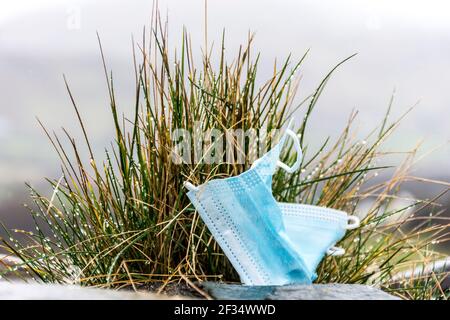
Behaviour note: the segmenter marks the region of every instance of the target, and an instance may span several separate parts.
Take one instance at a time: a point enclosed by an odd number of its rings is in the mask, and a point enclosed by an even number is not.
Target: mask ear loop
[[[348,216],[347,219],[347,226],[344,228],[347,230],[358,228],[360,224],[360,220],[358,217],[354,216]],[[330,247],[327,251],[327,255],[334,256],[341,256],[345,254],[345,249],[344,249],[340,247],[332,246],[334,247]]]
[[[189,190],[190,191],[198,192],[199,191],[199,187],[195,186],[191,183],[187,181],[186,180],[183,184],[185,188]]]
[[[360,226],[360,219],[356,216],[348,216],[347,219],[348,219],[347,222],[346,230],[349,230],[357,228]]]
[[[287,128],[285,134],[289,136],[293,139],[294,145],[294,147],[297,153],[297,157],[295,162],[291,167],[284,163],[279,160],[277,162],[277,166],[289,173],[292,173],[296,171],[300,168],[302,157],[303,156],[300,144],[300,141],[296,133],[291,129],[293,125],[293,119],[291,119]]]
[[[327,251],[327,255],[334,256],[341,256],[345,254],[345,250],[344,249],[340,247],[332,246]]]

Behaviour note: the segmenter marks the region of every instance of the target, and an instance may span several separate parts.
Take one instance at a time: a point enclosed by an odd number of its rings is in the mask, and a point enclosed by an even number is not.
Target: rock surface
[[[324,284],[302,285],[272,286],[248,286],[208,282],[204,282],[201,287],[215,299],[234,300],[248,299],[253,300],[397,300],[398,298],[375,288],[363,285],[353,284]]]
[[[397,298],[382,291],[368,286],[360,285],[337,284],[300,285],[278,286],[248,286],[229,284],[225,284],[210,282],[205,282],[198,284],[205,291],[215,299],[232,300],[242,300],[246,299],[253,300],[392,300]],[[75,286],[42,284],[34,283],[30,284],[17,282],[15,283],[3,282],[0,282],[0,300],[114,300],[141,300],[184,299],[198,299],[198,297],[181,295],[171,295],[157,294],[144,291],[137,292],[90,288]]]
[[[0,300],[149,300],[176,299],[180,299],[180,296],[170,296],[145,292],[140,292],[122,291],[103,289],[88,288],[77,286],[56,285],[38,284],[14,283],[0,282]]]

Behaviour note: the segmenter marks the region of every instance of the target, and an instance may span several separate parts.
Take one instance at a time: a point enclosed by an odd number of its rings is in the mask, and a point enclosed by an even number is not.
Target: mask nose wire
[[[289,173],[293,173],[299,169],[301,164],[303,155],[301,150],[300,141],[296,133],[292,130],[293,124],[293,119],[291,119],[285,133],[287,135],[293,139],[294,147],[297,153],[297,155],[295,163],[291,166],[289,166],[279,160],[277,162],[277,166]]]

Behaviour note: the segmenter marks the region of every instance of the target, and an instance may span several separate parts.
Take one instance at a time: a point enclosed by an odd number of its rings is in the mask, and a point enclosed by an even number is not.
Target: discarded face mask
[[[346,212],[330,208],[302,204],[277,202],[282,214],[282,218],[288,238],[292,246],[301,257],[312,275],[312,281],[316,278],[315,270],[322,259],[326,254],[334,256],[339,256],[345,254],[345,249],[333,246],[345,235],[347,230],[353,229],[359,227],[360,222],[358,217],[347,215]],[[271,191],[272,187],[272,178],[278,166],[289,173],[293,173],[300,168],[296,165],[290,167],[279,161],[280,153],[279,144],[263,156],[254,162],[251,168],[256,170]],[[291,136],[294,142],[294,147],[297,151],[297,159],[296,164],[301,160],[302,154],[298,137],[290,128],[291,122],[286,131],[287,135]]]
[[[184,184],[189,189],[188,196],[198,211],[203,220],[239,275],[243,283],[249,285],[280,285],[292,283],[310,283],[312,276],[300,256],[296,253],[287,237],[282,219],[281,211],[267,186],[255,169],[251,169],[237,176],[223,179],[212,180],[202,185],[196,187],[189,183]],[[282,141],[274,149],[281,149]]]
[[[330,209],[318,207],[276,202],[271,192],[272,176],[278,166],[290,173],[294,172],[301,166],[302,154],[298,137],[290,128],[291,123],[278,144],[254,163],[249,170],[235,177],[212,180],[197,187],[186,181],[185,186],[189,189],[188,196],[196,208],[218,243],[240,276],[242,283],[250,285],[280,285],[292,283],[311,283],[315,276],[315,269],[325,253],[342,254],[342,249],[331,247],[345,234],[345,230],[349,227],[347,223],[349,219],[345,213]],[[297,152],[297,159],[291,167],[279,161],[281,150],[288,136],[292,138]],[[353,219],[352,227],[358,222]],[[317,213],[321,213],[317,217],[311,217]],[[328,218],[324,217],[331,214]]]
[[[334,256],[339,256],[345,254],[345,249],[333,246],[345,235],[347,230],[353,229],[359,227],[359,219],[354,216],[350,216],[346,213],[342,211],[318,206],[279,202],[278,205],[281,210],[286,231],[292,245],[296,251],[302,258],[308,269],[313,275],[312,281],[316,278],[315,270],[320,262],[326,254]]]

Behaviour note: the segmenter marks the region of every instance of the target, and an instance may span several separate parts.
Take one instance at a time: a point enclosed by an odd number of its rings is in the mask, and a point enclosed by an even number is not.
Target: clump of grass
[[[446,240],[448,225],[435,223],[433,217],[424,218],[411,211],[431,212],[437,208],[434,201],[416,201],[404,209],[391,206],[405,181],[411,180],[407,170],[415,152],[410,153],[405,165],[399,166],[391,178],[379,184],[370,183],[371,177],[388,167],[375,165],[386,155],[380,149],[381,145],[396,128],[398,121],[389,122],[389,113],[365,141],[356,141],[352,132],[353,114],[340,137],[333,143],[329,137],[318,150],[310,150],[306,137],[308,120],[328,80],[340,63],[324,78],[315,92],[299,103],[295,97],[298,81],[297,75],[307,54],[295,63],[289,56],[262,85],[258,85],[259,54],[252,57],[252,37],[238,52],[232,63],[226,61],[224,40],[217,52],[220,61],[214,65],[211,58],[214,51],[205,47],[201,67],[196,67],[188,34],[183,32],[180,53],[170,56],[165,26],[156,17],[149,39],[145,37],[134,56],[136,93],[131,117],[122,116],[116,103],[113,80],[103,59],[115,136],[112,148],[106,151],[104,162],[95,158],[89,140],[89,135],[68,85],[67,89],[84,136],[88,158],[84,158],[80,147],[65,130],[65,141],[42,126],[60,158],[62,170],[61,179],[48,179],[54,191],[48,198],[29,186],[36,207],[29,208],[37,229],[32,232],[6,229],[10,239],[2,239],[4,249],[22,261],[8,270],[12,273],[21,268],[32,277],[44,282],[73,283],[90,286],[135,287],[153,281],[209,280],[239,281],[236,273],[187,198],[183,185],[185,179],[197,184],[213,179],[237,175],[250,167],[251,163],[189,164],[175,164],[172,160],[172,151],[176,142],[170,138],[173,128],[183,128],[192,133],[196,130],[193,123],[202,123],[202,129],[254,129],[265,132],[282,127],[292,115],[304,115],[296,126],[304,151],[302,170],[289,176],[280,171],[274,176],[273,193],[278,200],[322,205],[344,210],[363,217],[361,228],[348,232],[340,245],[346,248],[346,256],[325,258],[318,270],[318,282],[364,283],[378,286],[407,298],[430,297],[445,298],[449,294],[441,289],[437,273],[425,287],[419,278],[408,278],[408,286],[398,284],[398,273],[443,257],[433,249],[432,243]],[[289,152],[292,147],[288,145],[283,156],[285,163],[293,162]],[[361,213],[359,203],[370,200],[370,208]],[[26,236],[26,240],[19,240],[15,232]],[[399,214],[407,211],[409,215],[398,218]]]

